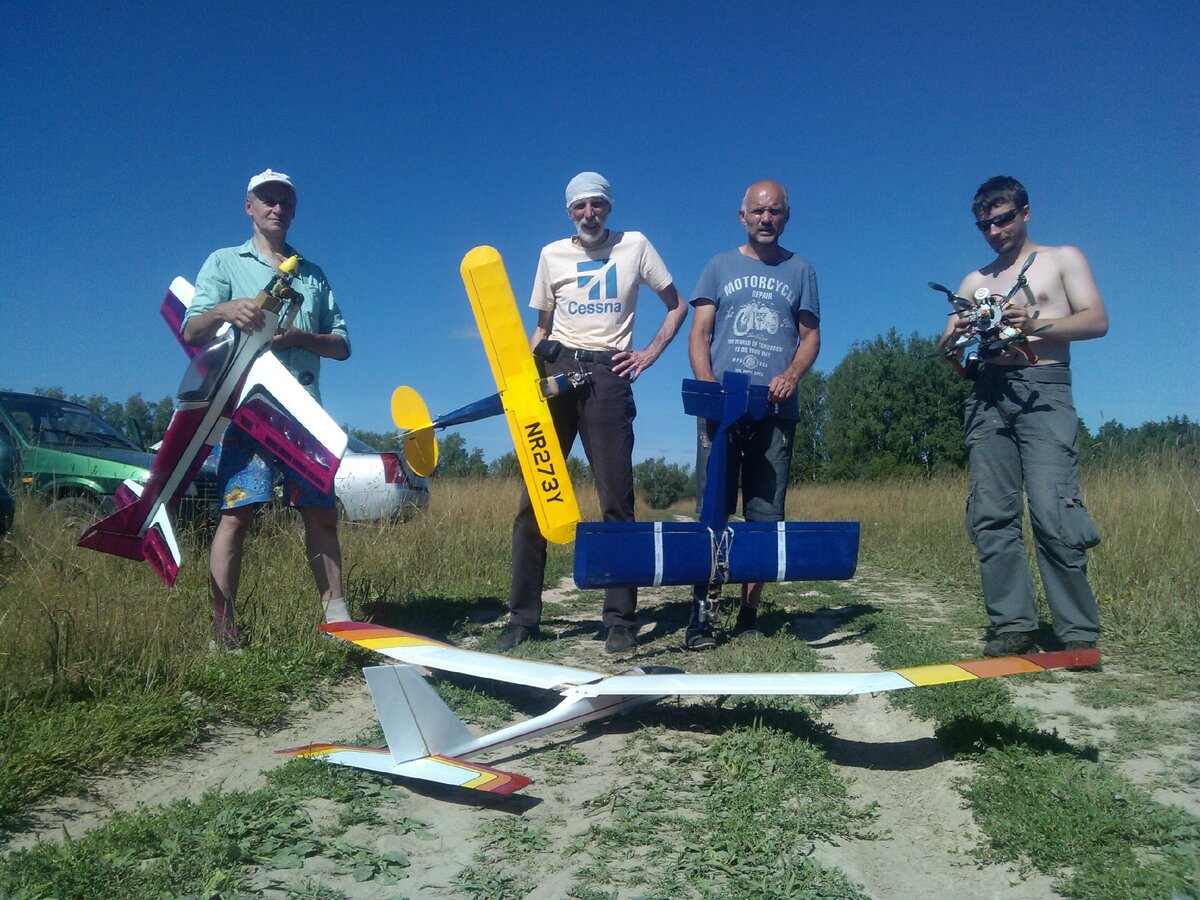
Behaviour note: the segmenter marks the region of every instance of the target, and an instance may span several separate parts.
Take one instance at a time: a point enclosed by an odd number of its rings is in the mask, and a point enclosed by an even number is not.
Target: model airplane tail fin
[[[182,558],[166,505],[159,506],[144,533],[141,529],[149,510],[150,498],[143,499],[144,493],[141,486],[127,479],[113,496],[118,509],[107,517],[91,525],[78,540],[77,545],[133,560],[148,562],[167,587],[172,587],[178,575]]]
[[[467,749],[474,741],[473,736],[415,669],[407,665],[368,667],[364,671],[388,746],[386,750],[319,743],[278,751],[294,757],[323,758],[327,762],[492,793],[509,794],[531,783],[528,778],[455,757],[455,753]]]
[[[438,461],[438,446],[433,432],[434,428],[427,406],[416,390],[407,386],[399,386],[393,393],[391,403],[392,418],[397,428],[404,433],[401,440],[406,461],[417,475],[427,476],[433,473]]]
[[[394,761],[400,763],[431,755],[453,755],[472,742],[473,736],[414,667],[406,665],[368,667],[363,670],[377,711],[381,727]]]

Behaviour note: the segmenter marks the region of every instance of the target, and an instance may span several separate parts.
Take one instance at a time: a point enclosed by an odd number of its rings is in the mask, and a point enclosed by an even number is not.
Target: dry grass
[[[210,615],[205,561],[207,534],[184,533],[185,564],[175,589],[166,591],[147,566],[74,547],[74,535],[57,531],[32,501],[20,500],[15,532],[0,545],[0,680],[5,685],[3,701],[103,692],[107,679],[167,685],[207,645]],[[1108,639],[1143,647],[1195,646],[1200,627],[1200,523],[1200,464],[1168,454],[1084,472],[1085,492],[1105,540],[1092,554],[1091,575],[1103,606]],[[488,479],[478,481],[438,480],[429,509],[407,522],[342,528],[348,597],[357,613],[375,604],[437,620],[445,629],[481,601],[501,610],[508,586],[511,520],[519,490],[512,480]],[[978,595],[978,572],[962,523],[965,475],[921,481],[795,487],[789,496],[789,515],[801,519],[849,519],[863,522],[863,559]],[[310,573],[304,562],[301,530],[292,512],[267,511],[248,544],[239,613],[259,636],[294,642],[312,641],[319,612]],[[570,548],[551,548],[551,579],[569,571]],[[585,483],[578,491],[586,520],[598,516],[594,489]]]
[[[58,529],[34,500],[20,497],[14,533],[0,542],[0,682],[5,686],[0,708],[11,702],[103,694],[110,680],[170,686],[205,649],[210,636],[211,611],[207,581],[207,532],[185,532],[180,537],[185,561],[174,589],[166,590],[148,566],[73,546],[77,534]],[[443,624],[464,614],[472,603],[502,604],[508,590],[511,523],[519,498],[515,480],[437,480],[430,508],[406,522],[342,526],[341,535],[347,595],[356,614],[372,609],[411,610],[413,616],[435,617]],[[239,618],[260,639],[303,645],[315,639],[320,606],[303,550],[302,529],[294,512],[269,509],[260,514],[247,545],[239,602]],[[554,579],[570,569],[570,548],[551,548],[549,572]],[[585,516],[597,517],[594,489],[585,484],[578,490]]]
[[[1107,644],[1134,651],[1149,668],[1159,664],[1197,669],[1200,621],[1200,462],[1173,451],[1083,471],[1084,494],[1104,540],[1091,554],[1089,574],[1101,604]],[[979,579],[974,551],[967,539],[963,522],[967,484],[965,473],[924,481],[800,486],[789,492],[789,518],[862,521],[862,558],[909,576],[928,577],[979,596]]]

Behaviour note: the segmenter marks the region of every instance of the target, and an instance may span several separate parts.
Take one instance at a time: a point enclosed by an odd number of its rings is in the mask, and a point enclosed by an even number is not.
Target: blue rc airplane
[[[684,379],[682,390],[685,413],[719,422],[710,455],[699,522],[581,522],[577,527],[573,578],[580,588],[624,586],[696,585],[693,622],[714,625],[720,613],[720,588],[726,583],[849,579],[856,570],[860,528],[858,522],[729,522],[726,498],[727,433],[735,424],[762,419],[770,411],[766,385],[751,385],[745,374],[727,373],[721,383]]]

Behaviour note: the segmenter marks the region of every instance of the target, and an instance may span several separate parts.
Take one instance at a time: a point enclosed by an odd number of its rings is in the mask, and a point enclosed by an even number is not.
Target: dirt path
[[[1035,873],[1024,879],[1011,866],[980,866],[969,854],[978,839],[978,831],[953,782],[970,775],[972,764],[944,759],[931,723],[916,719],[903,710],[890,708],[886,695],[864,695],[825,710],[821,720],[834,730],[825,748],[840,775],[850,782],[852,795],[861,802],[877,802],[877,828],[888,833],[886,839],[818,844],[815,854],[820,863],[839,868],[875,897],[920,897],[932,900],[957,900],[962,897],[995,898],[1056,897],[1050,879]],[[877,669],[871,644],[847,641],[848,634],[835,629],[820,637],[811,634],[812,618],[798,622],[798,634],[817,637],[810,641],[829,670],[866,671]]]
[[[878,804],[876,826],[885,838],[819,844],[813,854],[822,865],[838,868],[875,898],[1054,897],[1050,880],[1035,874],[1024,878],[1008,866],[980,866],[970,854],[979,834],[953,783],[971,773],[971,763],[944,760],[930,725],[890,707],[885,696],[865,696],[822,710],[822,721],[832,729],[824,748],[858,802]],[[626,718],[522,746],[506,763],[536,779],[525,795],[496,800],[410,783],[392,787],[381,809],[382,824],[351,826],[343,840],[381,853],[402,849],[412,862],[408,879],[389,889],[336,874],[329,859],[310,859],[301,872],[260,870],[253,878],[267,896],[279,897],[301,880],[335,889],[350,897],[408,897],[457,896],[455,882],[487,846],[487,829],[498,823],[518,823],[551,837],[551,846],[537,851],[536,882],[526,897],[563,898],[573,883],[576,865],[565,851],[590,826],[584,803],[610,788],[615,763],[637,723]],[[352,679],[333,690],[330,704],[319,710],[299,708],[284,727],[268,731],[224,727],[215,729],[202,744],[171,760],[95,781],[85,797],[59,799],[32,811],[29,829],[10,837],[3,850],[27,847],[37,840],[78,836],[116,811],[183,798],[197,799],[209,788],[252,789],[264,784],[263,771],[286,761],[274,751],[313,740],[346,740],[374,720],[369,695],[360,679]],[[871,658],[873,647],[843,632],[837,609],[795,619],[792,630],[815,649],[830,670],[866,671],[878,668]],[[1068,687],[1040,684],[1018,695],[1062,715],[1064,724],[1078,723]],[[319,800],[309,806],[315,829],[337,821],[338,805]],[[937,613],[930,600],[908,585],[901,598]],[[645,591],[640,605],[652,624],[660,597]],[[432,826],[413,833],[398,833],[395,823],[412,819]],[[568,584],[546,596],[547,604],[565,599],[573,588]],[[580,636],[581,656],[594,662],[594,648]],[[879,583],[860,585],[866,603]],[[594,622],[594,613],[579,613],[579,622]],[[554,760],[568,757],[569,765],[557,768]],[[553,745],[553,753],[532,752]],[[555,621],[576,619],[573,612]]]

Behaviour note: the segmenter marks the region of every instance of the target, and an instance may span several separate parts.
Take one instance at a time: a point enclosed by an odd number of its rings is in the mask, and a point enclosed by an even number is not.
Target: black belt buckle
[[[605,351],[597,351],[578,349],[570,349],[568,354],[578,361],[593,363],[611,367],[613,354]]]

